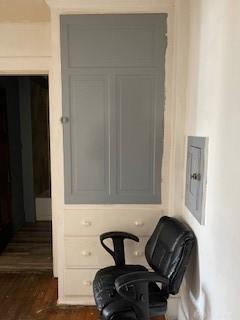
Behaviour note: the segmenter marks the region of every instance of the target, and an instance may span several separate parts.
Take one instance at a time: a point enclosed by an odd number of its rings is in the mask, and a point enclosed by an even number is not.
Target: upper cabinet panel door
[[[67,59],[65,67],[73,68],[90,67],[119,67],[123,66],[130,67],[144,67],[161,66],[161,59],[159,59],[165,49],[161,44],[165,37],[166,27],[166,17],[163,13],[162,15],[100,15],[62,16],[62,34],[67,41],[62,49]]]
[[[65,163],[65,197],[67,202],[72,203],[78,203],[82,199],[86,202],[91,202],[93,198],[97,201],[107,201],[109,193],[109,153],[110,149],[109,140],[110,121],[109,120],[109,82],[108,77],[97,75],[73,75],[69,77],[69,93],[66,95],[70,98],[68,102],[69,108],[67,115],[70,120],[64,125]]]
[[[64,159],[65,181],[65,203],[161,203],[161,171],[163,144],[163,121],[165,97],[164,91],[165,71],[166,31],[166,14],[151,14],[149,15],[78,15],[61,17],[61,47],[63,99],[63,116],[70,119],[64,123]]]
[[[161,156],[162,148],[161,148],[163,133],[160,128],[162,125],[162,116],[159,114],[157,106],[159,102],[159,94],[156,92],[159,87],[159,82],[158,75],[153,72],[148,74],[143,71],[137,73],[135,69],[135,72],[116,76],[116,94],[117,144],[116,161],[117,165],[116,176],[117,188],[116,193],[116,197],[123,202],[150,203],[160,203]]]

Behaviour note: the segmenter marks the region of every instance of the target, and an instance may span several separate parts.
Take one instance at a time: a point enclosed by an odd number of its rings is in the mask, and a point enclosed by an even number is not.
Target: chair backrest
[[[177,294],[179,290],[190,256],[193,247],[195,242],[195,236],[191,229],[174,218],[164,216],[159,221],[152,235],[148,241],[145,250],[146,258],[149,264],[154,271],[169,279],[169,286],[168,290],[170,294]]]

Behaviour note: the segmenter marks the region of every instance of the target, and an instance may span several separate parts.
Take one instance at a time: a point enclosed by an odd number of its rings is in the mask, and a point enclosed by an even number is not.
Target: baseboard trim
[[[36,220],[39,221],[51,221],[52,219],[52,213],[51,202],[51,198],[37,198],[35,199],[36,211]]]
[[[58,305],[74,305],[87,306],[91,306],[95,305],[94,298],[91,296],[83,296],[81,297],[77,296],[73,296],[65,297],[67,296],[60,298],[59,298],[57,302]]]
[[[178,320],[188,320],[188,317],[187,317],[183,306],[182,303],[181,299],[180,299],[178,311]]]
[[[181,299],[179,295],[175,295],[177,296],[171,296],[168,301],[168,304],[167,315],[166,315],[168,320],[177,320],[178,318],[178,314],[179,304]]]

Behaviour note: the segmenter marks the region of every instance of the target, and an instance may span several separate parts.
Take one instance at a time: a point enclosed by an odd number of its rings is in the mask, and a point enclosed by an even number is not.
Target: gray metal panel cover
[[[200,224],[203,224],[204,212],[204,185],[206,181],[205,172],[206,143],[206,137],[194,137],[192,136],[188,138],[187,158],[186,179],[185,203],[189,210],[193,214]]]

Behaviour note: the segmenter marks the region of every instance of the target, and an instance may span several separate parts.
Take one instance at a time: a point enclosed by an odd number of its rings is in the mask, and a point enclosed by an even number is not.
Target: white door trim
[[[23,76],[24,75],[48,75],[49,79],[49,83],[52,83],[51,78],[50,69],[52,58],[50,57],[22,57],[0,57],[0,76],[9,75]],[[56,231],[55,233],[56,228],[56,224],[53,213],[52,216],[53,216],[52,221],[52,225],[53,233],[52,238],[53,244],[52,242],[53,252],[53,271],[54,277],[58,277],[57,256],[57,250]],[[50,147],[50,159],[52,170],[55,167],[54,154]],[[50,126],[50,141],[51,147],[54,143],[54,139],[52,136],[51,123]],[[51,101],[50,100],[49,107],[49,111],[50,117],[53,112]],[[49,96],[51,95],[49,88]]]

